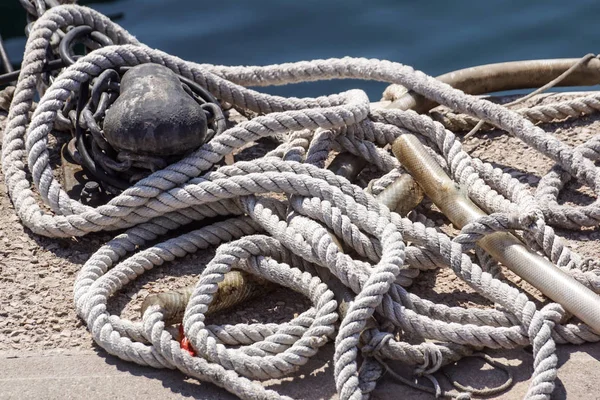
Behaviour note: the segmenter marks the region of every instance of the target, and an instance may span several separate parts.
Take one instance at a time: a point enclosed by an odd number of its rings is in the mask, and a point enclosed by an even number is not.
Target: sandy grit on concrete
[[[86,260],[104,243],[112,238],[112,234],[95,234],[75,239],[50,239],[35,236],[21,226],[8,198],[4,184],[0,182],[0,399],[54,398],[59,399],[119,398],[170,399],[190,398],[211,399],[233,399],[225,390],[187,378],[177,371],[157,370],[138,366],[116,359],[94,345],[88,332],[75,313],[72,300],[72,287],[76,274]],[[149,272],[116,296],[109,304],[112,312],[134,319],[139,318],[139,308],[144,297],[148,294],[193,284],[199,272],[212,256],[210,252],[189,256],[178,262],[168,264]],[[547,159],[529,149],[516,139],[492,131],[481,133],[464,145],[471,154],[505,169],[523,182],[534,187],[551,165]],[[554,398],[600,398],[594,383],[600,380],[600,345],[590,344],[582,346],[559,346],[559,378]],[[333,349],[330,344],[293,377],[265,383],[284,394],[297,398],[335,398],[332,368]],[[266,299],[257,299],[225,315],[215,316],[211,323],[259,322],[283,322],[309,307],[308,300],[282,288]],[[448,269],[423,273],[410,290],[423,297],[436,302],[467,307],[491,307],[489,301],[477,295]],[[532,369],[531,353],[521,350],[488,352],[492,357],[506,361],[515,377],[515,387],[497,398],[520,398],[525,394]],[[448,369],[448,373],[462,383],[476,387],[500,384],[504,376],[500,371],[492,370],[478,359],[467,359]],[[591,116],[559,124],[548,124],[543,127],[571,144],[578,144],[600,131],[600,116]],[[596,258],[600,255],[600,231],[587,229],[579,232],[559,232],[578,253]],[[382,399],[402,397],[429,400],[432,396],[400,384],[386,373],[371,398]],[[570,185],[560,198],[565,202],[583,204],[591,201],[586,187]],[[506,273],[515,284],[528,290],[537,301],[544,298],[519,278]],[[553,95],[542,99],[543,103],[565,100],[565,95]],[[408,376],[409,372],[400,365],[391,363],[392,367]],[[441,383],[447,388],[449,384],[442,376]]]

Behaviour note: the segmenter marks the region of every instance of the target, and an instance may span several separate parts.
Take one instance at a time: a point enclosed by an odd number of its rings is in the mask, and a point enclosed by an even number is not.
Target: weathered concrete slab
[[[188,379],[178,371],[162,370],[126,363],[104,353],[103,357],[94,351],[64,351],[60,352],[43,352],[39,353],[27,352],[19,354],[6,352],[0,353],[0,399],[161,399],[211,399],[228,400],[236,398],[211,384],[202,384],[195,380]]]
[[[75,400],[106,399],[130,399],[159,400],[199,399],[232,400],[236,397],[211,384],[206,384],[185,376],[178,371],[159,370],[122,361],[101,351],[60,350],[40,352],[0,352],[0,399],[71,399]],[[600,345],[560,346],[558,351],[559,363],[559,378],[553,398],[600,399],[600,392],[596,388],[600,375],[598,364],[600,357]],[[294,378],[268,382],[269,386],[283,394],[297,398],[336,399],[331,366],[325,362],[331,357],[331,349],[325,349],[325,354],[316,358]],[[496,359],[506,361],[515,379],[515,385],[510,391],[494,398],[499,399],[509,399],[524,398],[532,369],[532,356],[521,349],[509,352],[490,352]],[[477,358],[460,361],[465,368],[452,370],[452,375],[458,382],[478,388],[497,385],[504,380],[503,372],[492,370]],[[430,400],[433,396],[398,383],[388,374],[383,377],[371,399],[381,400],[401,397],[420,400]],[[441,379],[442,386],[447,387],[448,383]],[[392,364],[395,369],[401,370],[401,366]]]
[[[157,369],[141,366],[118,359],[101,350],[51,350],[39,352],[0,351],[0,400],[43,399],[70,399],[74,400],[111,399],[177,400],[181,399],[232,400],[237,398],[219,387],[187,377],[177,370]],[[335,391],[332,370],[328,362],[333,356],[333,347],[329,345],[293,377],[269,381],[264,384],[281,393],[295,398],[328,399],[333,398]]]

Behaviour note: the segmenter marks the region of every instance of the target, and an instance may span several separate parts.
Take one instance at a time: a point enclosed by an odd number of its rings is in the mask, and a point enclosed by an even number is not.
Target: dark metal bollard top
[[[166,67],[156,64],[142,64],[132,68],[125,73],[122,79],[120,96],[106,112],[104,124],[104,133],[107,140],[116,150],[155,156],[170,156],[183,154],[203,144],[207,131],[207,119],[204,112],[195,100],[185,92],[176,74]]]

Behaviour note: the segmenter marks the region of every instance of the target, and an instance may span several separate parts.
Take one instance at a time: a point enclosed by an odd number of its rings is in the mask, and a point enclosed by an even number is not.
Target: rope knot
[[[543,326],[547,324],[550,325],[551,330],[557,322],[558,324],[564,316],[565,311],[561,305],[557,303],[549,303],[540,310],[535,312],[530,316],[523,318],[523,322],[530,338],[535,338],[540,332]]]
[[[375,357],[377,355],[383,355],[381,351],[388,343],[395,336],[391,333],[378,331],[377,333],[373,335],[367,344],[363,346],[362,351],[363,355],[371,357]]]
[[[433,343],[425,342],[420,345],[423,351],[423,363],[415,368],[415,373],[417,376],[430,375],[438,371],[442,366],[443,359],[443,355],[440,350],[438,346]]]
[[[590,272],[590,271],[596,274],[596,275],[600,275],[600,261],[590,257],[584,259],[583,260],[580,267],[579,267],[582,271],[586,272]]]
[[[505,213],[501,212],[482,216],[467,224],[461,229],[460,234],[453,239],[454,242],[461,244],[463,251],[470,250],[475,246],[476,242],[485,236],[495,232],[504,232],[512,230],[527,230],[532,231],[537,229],[543,231],[545,226],[545,222],[543,214],[539,207],[526,205],[522,212]]]
[[[523,210],[516,215],[515,225],[522,227],[522,229],[528,229],[530,230],[535,227],[542,228],[542,230],[545,225],[545,219],[544,215],[538,204],[533,203],[529,203],[525,205]]]

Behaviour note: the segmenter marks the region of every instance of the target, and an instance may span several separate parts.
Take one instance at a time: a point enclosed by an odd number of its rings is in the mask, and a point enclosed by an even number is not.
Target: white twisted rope
[[[535,370],[526,398],[547,399],[553,391],[556,371],[555,343],[580,343],[600,340],[585,324],[560,324],[564,311],[554,302],[538,310],[523,292],[500,280],[499,266],[477,248],[482,268],[465,253],[485,233],[510,229],[521,230],[531,245],[592,289],[600,291],[597,272],[564,245],[551,226],[598,225],[598,203],[584,207],[557,206],[556,195],[566,180],[574,177],[599,192],[600,177],[594,165],[596,142],[580,148],[569,147],[512,111],[453,89],[410,67],[386,61],[344,58],[259,67],[230,67],[194,64],[145,46],[101,14],[85,7],[63,6],[50,9],[36,23],[28,39],[21,73],[11,105],[1,154],[7,189],[22,223],[36,233],[51,237],[81,236],[91,232],[129,228],[99,249],[86,263],[75,281],[74,296],[76,308],[98,344],[119,358],[159,368],[176,368],[199,379],[215,383],[242,398],[281,398],[278,394],[253,381],[285,376],[307,362],[327,340],[335,338],[334,376],[341,399],[367,398],[382,370],[373,360],[391,358],[416,366],[417,372],[427,374],[470,353],[474,347],[508,348],[533,344]],[[142,180],[105,205],[93,209],[69,198],[55,177],[49,163],[48,136],[64,102],[105,69],[157,62],[205,87],[219,99],[261,115],[222,133],[182,160]],[[458,112],[482,119],[511,133],[558,163],[535,194],[505,173],[467,155],[453,133],[429,118],[412,112],[372,110],[366,95],[358,90],[316,98],[286,98],[263,94],[243,87],[275,85],[335,78],[371,79],[400,84]],[[466,226],[454,240],[437,230],[393,213],[357,186],[323,168],[332,149],[344,149],[365,159],[387,175],[372,184],[373,193],[381,192],[399,174],[399,163],[383,148],[407,130],[423,136],[447,171],[490,216]],[[183,327],[198,356],[189,356],[165,329],[162,310],[157,306],[148,308],[141,323],[125,320],[106,311],[109,297],[148,270],[191,253],[217,246],[217,254],[202,272],[185,313]],[[286,324],[205,326],[204,315],[223,276],[231,267],[246,270],[304,294],[315,306]],[[29,116],[50,38],[58,29],[85,24],[109,36],[116,45],[93,51],[62,72],[42,97],[29,123]],[[421,270],[448,266],[475,290],[501,307],[501,311],[450,307],[420,298],[405,289]],[[218,168],[214,165],[237,148],[265,136],[286,138],[283,144],[263,158]],[[134,253],[138,248],[187,223],[216,215],[232,217]],[[384,326],[438,342],[411,345],[385,330]],[[343,315],[338,315],[336,296],[343,292],[354,298]],[[332,238],[331,232],[347,247],[368,261],[362,261],[342,252]],[[256,195],[274,193],[287,195],[286,201]],[[356,363],[359,350],[367,357],[362,369]],[[370,324],[375,314],[382,327]]]
[[[559,102],[526,108],[520,108],[515,111],[531,121],[535,123],[547,123],[562,120],[569,118],[577,118],[586,115],[592,114],[600,111],[600,96],[596,93],[594,93]],[[430,113],[432,118],[442,123],[448,129],[454,131],[470,131],[479,121],[467,115],[458,114],[445,110],[432,110]]]

